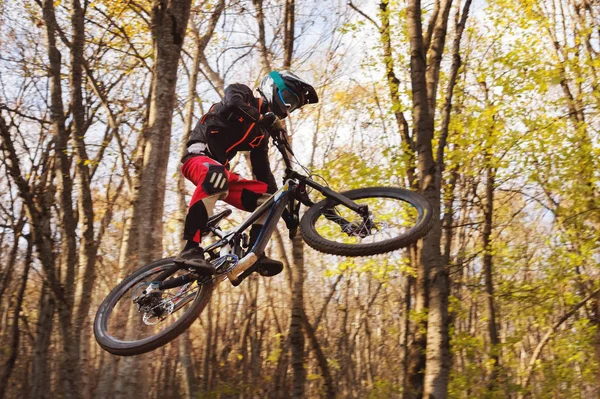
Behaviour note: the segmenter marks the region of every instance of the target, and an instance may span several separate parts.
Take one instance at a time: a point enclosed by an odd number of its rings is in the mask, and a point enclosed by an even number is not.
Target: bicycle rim
[[[143,353],[163,345],[176,337],[187,328],[198,316],[208,301],[213,286],[210,282],[205,285],[200,285],[195,281],[183,286],[161,291],[144,296],[144,292],[160,273],[173,264],[169,262],[155,267],[147,267],[135,273],[126,279],[106,298],[98,313],[95,325],[95,331],[98,342],[109,352],[120,355],[127,355]],[[177,271],[169,278],[176,278],[188,271]],[[205,301],[200,297],[208,295]]]
[[[301,222],[301,231],[306,242],[312,247],[322,252],[347,256],[363,256],[384,253],[410,245],[426,234],[431,227],[432,213],[430,203],[420,194],[399,188],[387,187],[374,187],[349,191],[342,194],[360,205],[367,205],[369,214],[366,218],[343,205],[330,200],[324,200],[310,208],[305,214]]]

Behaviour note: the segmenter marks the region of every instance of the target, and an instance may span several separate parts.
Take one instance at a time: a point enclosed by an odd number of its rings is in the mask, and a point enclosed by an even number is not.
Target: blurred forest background
[[[0,0],[0,398],[263,398],[313,397],[365,398],[598,398],[600,375],[600,3],[594,0],[330,0]],[[424,192],[436,209],[435,227],[421,243],[390,257],[346,258],[320,254],[303,245],[299,237],[291,242],[282,223],[267,252],[285,262],[285,272],[271,279],[252,277],[236,288],[222,283],[201,318],[179,340],[149,354],[122,359],[104,352],[94,341],[91,325],[100,302],[125,275],[150,260],[176,254],[181,248],[182,222],[192,188],[177,171],[185,135],[230,82],[255,85],[270,69],[289,68],[314,84],[322,101],[293,114],[287,127],[300,162],[323,177],[337,190],[376,185],[411,187]],[[247,159],[240,155],[232,168],[249,178]],[[278,177],[282,174],[281,160],[273,150],[271,163]]]

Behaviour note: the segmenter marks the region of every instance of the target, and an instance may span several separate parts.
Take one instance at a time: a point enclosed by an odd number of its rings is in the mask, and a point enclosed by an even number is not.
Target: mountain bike
[[[215,266],[216,272],[214,276],[200,276],[193,270],[179,267],[169,258],[158,260],[140,268],[132,273],[113,289],[100,306],[94,321],[94,332],[97,341],[103,349],[115,355],[128,356],[146,353],[170,342],[191,326],[207,305],[216,286],[226,280],[236,287],[254,271],[254,264],[264,251],[279,220],[284,218],[291,239],[297,234],[298,226],[305,242],[318,251],[328,254],[347,256],[365,256],[385,253],[409,246],[427,234],[432,224],[432,208],[427,199],[419,193],[395,187],[372,187],[356,189],[339,193],[294,170],[292,166],[293,153],[284,132],[272,138],[286,166],[283,186],[258,207],[238,226],[226,232],[218,226],[232,212],[229,208],[211,217],[206,228],[216,240],[205,248],[205,257]],[[247,229],[264,214],[268,215],[256,243],[249,249]],[[316,191],[325,198],[315,203],[309,198]],[[299,220],[299,212],[301,204],[309,207]]]

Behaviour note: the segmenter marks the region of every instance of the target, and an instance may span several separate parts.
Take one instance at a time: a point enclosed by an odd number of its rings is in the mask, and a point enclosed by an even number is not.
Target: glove
[[[286,131],[285,126],[281,119],[278,118],[277,117],[273,123],[272,122],[271,129],[279,131]]]
[[[277,118],[273,112],[268,112],[260,116],[258,123],[260,126],[269,128],[274,124],[277,119]]]

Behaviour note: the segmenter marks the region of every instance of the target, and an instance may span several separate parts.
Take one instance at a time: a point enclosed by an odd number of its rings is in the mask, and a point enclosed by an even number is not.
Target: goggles
[[[280,98],[284,105],[288,108],[288,112],[291,112],[298,108],[299,108],[300,100],[298,96],[290,89],[286,87],[283,91],[278,89],[278,94]]]
[[[300,104],[300,100],[296,93],[286,86],[284,81],[280,74],[276,71],[272,71],[269,75],[270,75],[278,89],[278,94],[280,99],[284,105],[288,108],[288,112],[292,113],[291,112],[299,108]]]

